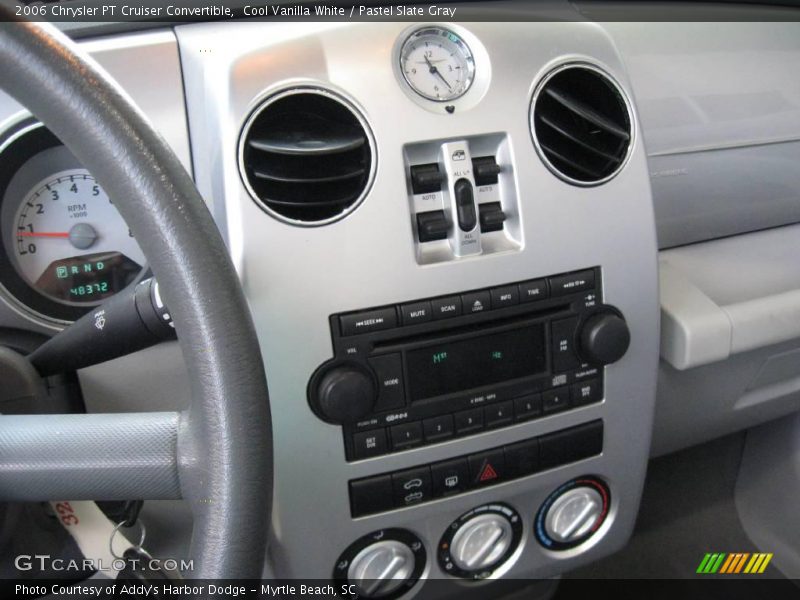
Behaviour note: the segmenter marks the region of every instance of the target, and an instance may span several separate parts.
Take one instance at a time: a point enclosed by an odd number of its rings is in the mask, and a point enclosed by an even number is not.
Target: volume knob
[[[579,340],[580,344],[580,354],[582,359],[587,362],[598,365],[604,365],[614,363],[623,357],[630,345],[630,331],[624,318],[612,309],[608,309],[590,316],[581,329]]]
[[[316,387],[316,393],[312,399],[315,405],[316,413],[327,421],[336,424],[341,424],[355,421],[367,415],[372,411],[377,399],[377,390],[374,377],[365,369],[354,364],[352,365],[341,365],[329,368],[319,377]]]

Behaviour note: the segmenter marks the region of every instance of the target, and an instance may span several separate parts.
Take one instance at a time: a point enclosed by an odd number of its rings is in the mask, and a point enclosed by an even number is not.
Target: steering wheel
[[[272,438],[265,373],[257,339],[240,283],[218,230],[191,179],[169,147],[115,83],[69,39],[52,26],[16,21],[9,7],[0,8],[0,86],[57,135],[107,191],[143,249],[174,322],[191,383],[191,405],[186,411],[152,413],[0,416],[0,501],[163,499],[186,498],[194,517],[190,554],[195,569],[189,576],[201,578],[258,578],[262,576],[272,501]]]

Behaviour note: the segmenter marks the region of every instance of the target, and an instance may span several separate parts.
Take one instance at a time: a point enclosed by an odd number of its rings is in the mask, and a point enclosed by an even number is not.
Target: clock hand
[[[444,77],[435,65],[433,65],[427,56],[424,56],[425,60],[429,67],[429,72],[439,77],[445,84],[448,88],[452,90],[451,86]]]

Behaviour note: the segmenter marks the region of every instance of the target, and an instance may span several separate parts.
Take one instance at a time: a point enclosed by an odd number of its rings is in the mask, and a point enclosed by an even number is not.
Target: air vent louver
[[[241,145],[241,170],[249,191],[269,212],[291,222],[314,225],[330,222],[350,212],[363,197],[372,173],[372,145],[362,119],[342,101],[326,91],[314,89],[300,89],[283,93],[270,99],[255,112],[243,131]]]
[[[605,74],[592,66],[572,64],[558,68],[545,78],[535,94],[531,114],[532,130],[537,150],[548,168],[563,179],[577,185],[598,185],[615,176],[624,165],[631,145],[632,129],[628,106],[618,86]]]

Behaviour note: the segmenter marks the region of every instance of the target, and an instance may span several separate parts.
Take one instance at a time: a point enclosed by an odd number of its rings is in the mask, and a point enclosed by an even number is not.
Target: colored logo
[[[696,571],[699,574],[760,574],[764,572],[773,556],[773,553],[706,553]]]

